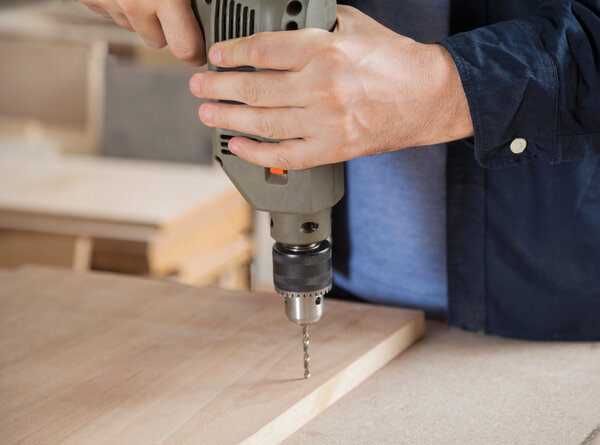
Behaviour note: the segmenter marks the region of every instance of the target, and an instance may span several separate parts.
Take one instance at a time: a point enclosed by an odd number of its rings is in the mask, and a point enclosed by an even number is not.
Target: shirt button
[[[515,154],[519,154],[523,152],[525,149],[527,145],[527,141],[525,139],[521,138],[516,138],[511,142],[510,147],[511,152]]]

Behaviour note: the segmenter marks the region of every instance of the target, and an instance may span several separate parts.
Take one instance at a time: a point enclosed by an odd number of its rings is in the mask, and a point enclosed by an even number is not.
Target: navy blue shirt
[[[468,100],[474,127],[474,138],[448,144],[446,170],[447,192],[447,231],[448,319],[450,324],[467,329],[508,336],[535,339],[600,340],[600,2],[591,0],[571,1],[507,0],[500,2],[477,0],[453,0],[451,6],[450,30],[453,35],[441,41],[455,60]],[[372,0],[364,4],[367,11],[393,3],[400,9],[401,3]],[[344,265],[344,248],[336,248],[337,264]],[[344,217],[336,210],[334,224],[344,225]]]

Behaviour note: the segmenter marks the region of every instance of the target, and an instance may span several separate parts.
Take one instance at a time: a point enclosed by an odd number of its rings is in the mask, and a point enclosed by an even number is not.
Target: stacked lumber
[[[212,166],[198,166],[100,158],[68,157],[31,158],[14,156],[0,156],[0,267],[11,267],[28,262],[71,267],[79,270],[93,269],[147,275],[156,277],[179,276],[187,283],[216,284],[223,276],[238,271],[229,281],[238,283],[235,287],[247,288],[249,265],[253,250],[247,234],[251,226],[251,210],[243,198],[220,169]]]

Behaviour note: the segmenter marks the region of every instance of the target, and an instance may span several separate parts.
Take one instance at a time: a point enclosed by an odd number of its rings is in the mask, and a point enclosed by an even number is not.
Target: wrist
[[[438,44],[425,45],[431,61],[428,65],[432,68],[432,111],[431,115],[433,119],[430,128],[434,129],[434,143],[441,143],[473,136],[473,126],[467,98],[463,88],[461,78],[453,58],[443,46]]]

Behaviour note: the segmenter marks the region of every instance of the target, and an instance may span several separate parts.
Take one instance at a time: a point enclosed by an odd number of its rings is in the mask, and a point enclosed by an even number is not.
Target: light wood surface
[[[600,343],[540,342],[506,339],[450,328],[441,322],[428,320],[425,338],[373,376],[359,387],[285,441],[285,445],[301,445],[315,443],[322,445],[368,444],[447,445],[493,444],[600,445]]]
[[[240,235],[234,242],[214,250],[208,251],[196,256],[192,257],[181,265],[177,278],[181,283],[202,286],[213,284],[225,273],[232,270],[236,266],[242,264],[247,264],[251,261],[253,249],[252,243],[248,237]]]
[[[71,156],[37,160],[29,158],[23,159],[14,157],[0,158],[0,210],[4,221],[9,221],[8,214],[15,215],[15,224],[28,224],[24,220],[29,214],[57,219],[56,230],[60,230],[60,226],[74,221],[82,225],[88,223],[87,230],[91,236],[114,238],[109,224],[114,224],[113,231],[122,230],[123,238],[129,237],[133,240],[145,240],[146,233],[161,229],[171,229],[206,211],[208,205],[217,205],[224,200],[236,198],[238,192],[221,170],[211,166],[172,165],[153,162],[92,158]],[[106,227],[97,224],[106,222]],[[24,228],[18,225],[15,229]]]
[[[0,276],[0,443],[195,443],[274,443],[284,439],[375,372],[423,335],[423,316],[418,312],[326,300],[325,317],[311,329],[312,379],[302,380],[301,330],[286,319],[278,296],[200,288],[105,274],[85,274],[40,268],[26,268]]]
[[[33,157],[0,156],[0,228],[90,238],[94,239],[93,263],[97,268],[126,272],[149,273],[156,276],[163,276],[177,269],[184,260],[231,243],[251,228],[251,211],[246,202],[223,172],[215,167],[100,158],[70,157],[31,158]]]

